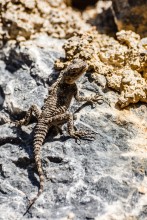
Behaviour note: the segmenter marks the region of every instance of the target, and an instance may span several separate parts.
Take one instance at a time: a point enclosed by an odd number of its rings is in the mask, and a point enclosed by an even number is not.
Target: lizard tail
[[[40,184],[39,188],[38,193],[36,196],[36,197],[29,201],[29,204],[26,211],[23,215],[23,216],[26,215],[26,214],[38,198],[42,193],[44,188],[44,174],[43,172],[41,159],[40,155],[41,147],[42,145],[48,130],[48,126],[44,124],[45,125],[38,123],[35,130],[34,143],[34,149],[35,163],[37,167],[38,174],[39,176]]]

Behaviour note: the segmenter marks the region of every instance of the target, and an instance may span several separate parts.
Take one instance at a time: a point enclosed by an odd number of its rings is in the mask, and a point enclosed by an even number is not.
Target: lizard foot
[[[76,131],[73,133],[69,135],[77,140],[75,141],[79,143],[80,143],[80,139],[89,140],[91,141],[95,139],[94,134],[96,133],[92,131],[87,130],[89,131],[85,131],[79,130],[80,131]]]
[[[110,102],[108,100],[97,94],[96,94],[91,101],[92,103],[96,103],[95,102],[99,103],[99,101],[102,101],[102,103],[105,102],[110,106]],[[101,103],[100,102],[100,104],[101,104]]]
[[[101,101],[103,102],[104,101],[103,97],[98,94],[97,94],[93,96],[92,96],[90,100],[87,102],[90,102],[92,105],[94,109],[96,107],[96,103],[100,103],[98,102]]]
[[[24,119],[20,120],[11,122],[14,123],[16,127],[24,125],[28,125],[29,122]]]

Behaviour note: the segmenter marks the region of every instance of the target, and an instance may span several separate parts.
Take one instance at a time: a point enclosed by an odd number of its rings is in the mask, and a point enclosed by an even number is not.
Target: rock
[[[77,8],[81,10],[84,10],[86,7],[93,6],[97,3],[97,0],[90,0],[92,1],[85,0],[84,2],[81,0],[70,0],[73,7]]]
[[[131,30],[139,34],[143,37],[146,37],[147,31],[146,27],[147,25],[147,19],[146,10],[147,4],[146,0],[135,0],[137,1],[129,0],[122,0],[118,1],[116,0],[112,0],[112,4],[114,13],[115,21],[117,25],[117,27],[119,31],[124,29],[125,30]]]
[[[122,79],[121,80],[121,91],[122,89],[121,95],[118,101],[118,102],[121,106],[121,108],[125,107],[126,106],[130,103],[135,103],[139,101],[147,102],[147,87],[146,82],[137,71],[133,71],[128,69],[129,70],[125,69],[123,73],[124,75]]]
[[[93,26],[95,26],[99,33],[104,34],[106,34],[110,36],[115,36],[115,34],[117,31],[117,27],[114,20],[114,17],[112,9],[112,1],[110,0],[104,1],[106,0],[100,0],[92,7],[93,6],[89,7],[89,6],[83,11],[82,16],[85,21]],[[93,1],[88,1],[90,5],[90,3]],[[80,1],[78,0],[78,5]],[[83,1],[81,0],[81,1],[83,5]],[[84,3],[86,2],[85,0]]]
[[[2,78],[0,84],[2,91],[5,97],[4,101],[3,106],[9,112],[17,114],[28,109],[32,104],[32,99],[40,108],[43,104],[43,100],[48,95],[48,91],[43,85],[47,83],[52,72],[55,74],[55,71],[53,70],[55,58],[56,59],[60,57],[64,57],[62,46],[63,42],[55,39],[50,39],[46,36],[40,36],[37,40],[33,42],[29,41],[21,44],[21,48],[19,50],[14,44],[12,49],[11,45],[10,47],[11,49],[6,52],[6,48],[4,48],[6,64],[2,63],[1,67],[5,66],[11,72],[5,71],[1,72]],[[8,82],[4,79],[8,77]],[[7,46],[9,49],[9,42]],[[44,42],[44,44],[41,43]]]
[[[106,85],[105,74],[98,78],[99,86],[90,82],[90,66],[88,73],[77,83],[80,90],[84,95],[94,94],[100,92],[104,98],[110,100],[110,106],[105,101],[94,108],[91,106],[73,101],[70,111],[75,112],[77,116],[75,122],[75,126],[79,129],[91,130],[95,132],[95,141],[83,140],[77,144],[74,139],[70,138],[66,131],[66,125],[63,126],[63,135],[56,135],[51,129],[42,148],[42,163],[45,176],[45,187],[43,192],[29,212],[23,218],[22,216],[26,209],[28,202],[27,198],[32,199],[37,193],[39,184],[34,161],[32,142],[33,142],[33,130],[36,122],[33,118],[29,125],[17,128],[13,124],[4,124],[4,120],[0,126],[0,193],[1,207],[0,205],[1,220],[10,219],[48,219],[53,220],[74,219],[83,220],[87,219],[106,220],[116,219],[125,220],[132,220],[136,219],[141,220],[146,218],[147,190],[147,158],[146,154],[147,148],[146,130],[147,116],[146,118],[147,106],[144,104],[134,104],[126,109],[121,110],[117,109],[114,104],[118,98],[118,94],[115,91],[102,89]],[[25,44],[21,44],[10,49],[8,43],[3,50],[3,61],[0,62],[1,70],[0,75],[1,79],[0,84],[1,92],[3,99],[1,103],[1,114],[7,115],[11,118],[19,119],[23,114],[18,115],[21,111],[26,112],[30,105],[35,104],[42,106],[49,87],[47,77],[47,69],[49,74],[49,79],[53,82],[59,73],[53,67],[53,61],[60,57],[64,58],[64,54],[59,41],[54,41],[47,37],[43,48],[43,40],[41,48],[37,40],[32,41]],[[85,42],[89,45],[87,38],[85,38]],[[115,42],[112,38],[110,42]],[[123,46],[126,50],[128,46]],[[113,58],[109,62],[114,62]],[[34,49],[35,54],[31,53]],[[41,73],[44,66],[45,70]],[[67,65],[69,61],[63,64]],[[107,62],[107,55],[105,59]],[[118,55],[117,59],[120,60]]]
[[[56,1],[50,0],[42,0],[41,2],[38,0],[28,0],[26,1],[18,0],[16,1],[0,1],[0,9],[1,13],[0,18],[0,40],[3,39],[8,40],[12,39],[20,42],[33,38],[37,35],[41,33],[46,33],[52,37],[61,38],[68,38],[74,35],[74,33],[83,33],[84,30],[88,30],[90,26],[84,22],[82,18],[80,13],[72,9],[69,5],[69,0],[60,0]],[[15,10],[15,15],[14,13]]]
[[[65,42],[64,47],[66,54],[66,62],[62,62],[57,61],[56,66],[61,69],[65,66],[74,58],[80,57],[87,61],[88,65],[88,69],[90,72],[94,72],[94,81],[99,83],[99,76],[96,77],[96,74],[105,76],[107,83],[107,87],[111,88],[120,93],[118,100],[119,107],[123,108],[127,106],[131,103],[136,103],[140,101],[147,103],[147,88],[146,84],[147,76],[147,59],[146,38],[140,39],[139,35],[131,31],[121,31],[116,33],[117,39],[111,38],[106,35],[97,34],[99,33],[95,29],[91,29],[93,30],[87,32],[80,36],[75,36],[69,39]],[[103,87],[106,88],[106,86]]]

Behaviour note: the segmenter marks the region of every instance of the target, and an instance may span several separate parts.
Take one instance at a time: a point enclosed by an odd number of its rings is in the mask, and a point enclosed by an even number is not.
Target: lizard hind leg
[[[69,114],[69,118],[67,123],[68,131],[71,137],[76,138],[74,139],[78,139],[82,138],[80,139],[94,140],[95,138],[94,136],[95,132],[91,131],[87,130],[89,131],[83,130],[75,130],[73,120],[73,115],[71,114]]]
[[[79,138],[92,140],[95,139],[93,135],[96,133],[92,131],[91,131],[75,130],[74,125],[74,115],[72,113],[66,112],[65,113],[51,117],[48,121],[48,123],[50,123],[54,121],[58,121],[56,120],[60,121],[65,120],[67,121],[67,126],[69,135],[74,138],[77,139],[81,139]]]
[[[17,126],[26,125],[29,123],[33,113],[34,113],[35,117],[38,119],[41,113],[41,111],[36,105],[32,105],[27,112],[25,117],[24,118],[20,120],[15,122],[16,127]]]

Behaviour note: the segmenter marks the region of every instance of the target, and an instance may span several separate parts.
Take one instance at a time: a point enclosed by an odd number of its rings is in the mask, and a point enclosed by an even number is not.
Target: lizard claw
[[[109,101],[101,96],[97,95],[95,95],[96,101],[101,101],[105,102],[110,106],[111,106]]]
[[[82,139],[91,141],[94,140],[95,140],[95,132],[93,131],[86,130],[88,131],[83,131],[83,135],[81,137]]]
[[[12,122],[14,123],[16,127],[20,126],[24,123],[21,123],[24,121],[21,120],[19,121]]]
[[[93,108],[97,107],[96,106],[96,102],[99,103],[99,101],[104,101],[103,97],[97,94],[91,98],[90,103],[91,103]]]
[[[14,123],[16,127],[24,125],[27,125],[28,123],[28,121],[26,121],[24,119],[20,120],[18,122],[18,120],[14,122],[12,123]]]
[[[95,95],[91,101],[91,103],[94,109],[96,106],[96,101],[98,104],[102,104],[104,102],[107,103],[111,108],[110,102],[108,100],[97,94],[98,95]],[[103,102],[99,102],[100,101],[101,101]]]
[[[103,97],[97,94],[97,95],[94,96],[94,100],[93,101],[97,102],[101,100],[102,101],[103,101]]]
[[[80,139],[86,140],[90,140],[91,141],[95,139],[94,135],[92,135],[96,133],[92,131],[85,131],[79,130],[81,131],[75,131],[74,134],[70,135],[75,138],[77,143],[81,143]]]

